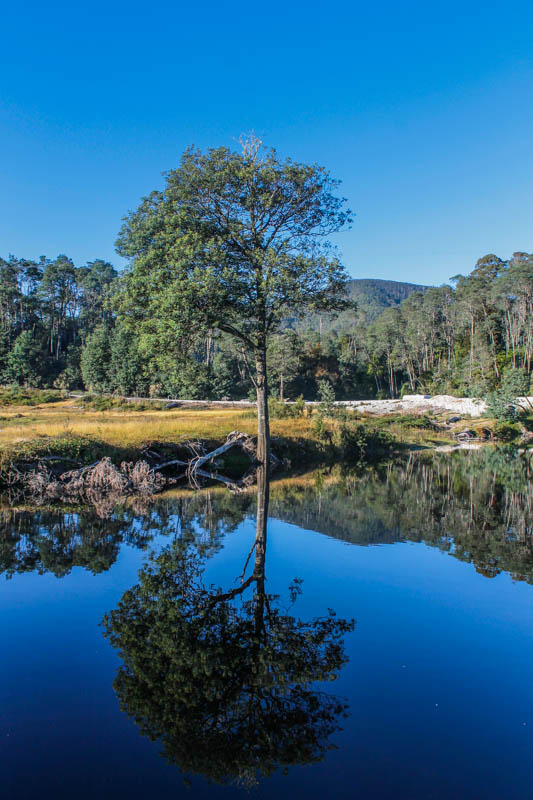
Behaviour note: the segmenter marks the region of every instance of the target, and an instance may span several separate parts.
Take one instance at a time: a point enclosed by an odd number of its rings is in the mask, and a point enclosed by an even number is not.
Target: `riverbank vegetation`
[[[251,435],[255,432],[255,407],[221,406],[163,408],[128,405],[96,410],[92,401],[84,405],[79,398],[68,398],[45,404],[4,406],[0,411],[0,454],[4,461],[17,453],[36,456],[46,453],[56,455],[62,452],[70,457],[95,455],[95,447],[102,447],[102,455],[119,454],[130,457],[151,443],[172,447],[186,440],[197,439],[220,442],[233,430],[240,430]],[[296,443],[302,441],[332,443],[344,424],[383,431],[402,444],[433,445],[453,442],[453,431],[440,429],[426,416],[410,416],[392,415],[374,417],[343,410],[338,416],[328,415],[315,406],[304,404],[301,414],[279,417],[275,410],[271,422],[273,437]],[[479,426],[480,422],[462,420],[455,428],[459,430],[469,424]]]

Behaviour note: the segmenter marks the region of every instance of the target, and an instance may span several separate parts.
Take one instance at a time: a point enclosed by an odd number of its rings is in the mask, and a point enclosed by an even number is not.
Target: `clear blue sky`
[[[182,150],[191,143],[204,147],[234,144],[242,132],[255,131],[284,156],[324,164],[343,182],[342,189],[357,217],[352,230],[337,239],[346,265],[354,277],[376,277],[439,284],[458,272],[469,272],[478,257],[491,251],[505,258],[515,250],[533,251],[533,2],[519,2],[335,2],[203,3],[123,2],[59,3],[55,0],[3,5],[0,57],[0,255],[11,253],[31,258],[65,252],[80,264],[99,256],[121,264],[113,245],[123,215],[147,192],[162,185],[161,172],[177,165]]]

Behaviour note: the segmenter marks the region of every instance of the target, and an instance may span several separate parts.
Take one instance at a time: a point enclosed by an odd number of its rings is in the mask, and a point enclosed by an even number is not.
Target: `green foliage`
[[[271,419],[297,418],[304,416],[306,412],[306,404],[303,396],[299,396],[293,403],[288,403],[280,401],[274,397],[270,397],[268,401],[269,415]]]
[[[222,147],[202,152],[190,147],[183,155],[179,167],[166,173],[166,187],[144,199],[138,209],[126,217],[117,242],[118,251],[130,260],[130,268],[116,299],[120,322],[135,328],[141,334],[141,346],[160,368],[171,359],[176,363],[191,363],[190,352],[213,332],[225,333],[237,341],[243,354],[247,351],[253,356],[258,415],[258,460],[268,459],[269,438],[268,409],[268,350],[274,336],[280,333],[288,317],[301,315],[307,310],[335,310],[345,306],[346,272],[325,241],[326,236],[341,229],[352,220],[344,200],[334,195],[338,185],[322,167],[280,160],[274,150],[265,151],[254,137],[243,140],[241,154]],[[280,351],[279,365],[286,361],[284,344]]]
[[[331,435],[327,429],[324,423],[324,419],[322,415],[318,414],[315,418],[313,428],[314,433],[317,438],[320,442],[324,442],[331,439]]]
[[[346,463],[359,464],[377,461],[392,455],[396,444],[394,437],[382,430],[369,428],[361,424],[343,424],[339,429],[336,436],[336,444],[340,447],[343,459]]]
[[[505,390],[499,389],[489,394],[486,399],[487,405],[487,414],[503,421],[512,421],[517,419],[519,415],[519,411],[514,402],[514,398],[509,395]]]
[[[72,345],[68,350],[64,363],[65,363],[64,369],[60,372],[54,382],[54,386],[60,389],[68,391],[79,389],[83,386],[83,382],[80,365],[81,349],[79,346]]]
[[[350,213],[343,210],[344,201],[333,195],[337,185],[323,168],[279,160],[274,150],[262,153],[257,143],[250,140],[240,155],[223,147],[203,153],[192,148],[185,152],[178,168],[167,173],[164,192],[153,192],[125,221],[117,242],[119,252],[133,263],[118,299],[118,311],[135,326],[140,325],[147,344],[166,355],[172,351],[176,356],[187,351],[195,335],[213,328],[226,332],[254,348],[264,345],[262,337],[276,330],[289,313],[301,314],[308,306],[330,308],[341,305],[346,276],[341,264],[317,243],[316,235],[334,232],[350,221]]]
[[[302,394],[308,401],[319,397],[323,380],[339,400],[396,397],[411,393],[448,394],[488,398],[491,413],[504,420],[523,414],[515,399],[530,393],[533,364],[533,254],[517,252],[506,262],[492,254],[479,259],[469,275],[455,276],[454,286],[429,287],[369,280],[350,281],[326,245],[315,248],[316,235],[349,221],[340,199],[335,197],[336,183],[320,168],[289,163],[249,145],[243,154],[221,149],[206,152],[187,151],[178,169],[168,173],[165,191],[152,193],[125,221],[118,243],[132,264],[126,275],[119,277],[111,265],[98,259],[79,268],[65,255],[35,262],[12,257],[0,260],[0,382],[27,386],[112,392],[123,395],[239,399],[248,397],[258,354],[266,354],[268,387],[282,399]],[[291,220],[269,247],[252,232],[252,211],[270,221],[286,211]],[[263,271],[259,294],[254,295],[254,267]],[[279,206],[262,207],[275,186]],[[293,207],[300,188],[305,193],[301,210]],[[326,397],[326,416],[339,416]],[[357,305],[340,296],[344,287]],[[335,306],[341,310],[336,318],[327,311]]]
[[[112,391],[125,396],[135,395],[142,396],[147,394],[148,387],[146,380],[143,380],[143,360],[138,348],[138,340],[131,331],[120,326],[115,326],[110,343],[109,360],[107,365],[107,382]]]
[[[20,460],[35,461],[44,456],[50,456],[57,460],[63,458],[69,461],[73,461],[81,465],[89,464],[108,455],[119,462],[132,454],[128,451],[111,447],[105,443],[87,436],[81,436],[68,433],[50,437],[44,436],[19,443],[8,452],[2,453],[2,462]]]
[[[335,390],[329,381],[325,380],[318,380],[318,395],[320,402],[318,408],[320,415],[333,416],[335,408]]]
[[[43,352],[41,339],[31,331],[27,330],[20,333],[15,341],[12,349],[7,358],[7,376],[10,381],[26,386],[35,387],[39,385],[45,373],[46,356]]]
[[[519,402],[518,398],[527,395],[529,390],[529,375],[520,370],[513,369],[506,372],[499,388],[487,395],[487,413],[501,420],[516,420],[525,411]]]
[[[521,434],[520,428],[517,425],[507,421],[500,421],[494,428],[494,434],[499,441],[506,442],[512,442],[519,438]]]
[[[307,407],[303,395],[299,395],[296,399],[292,405],[293,410],[295,416],[300,417],[305,416]]]
[[[120,397],[89,394],[81,397],[79,401],[85,408],[97,411],[117,410],[132,411],[162,410],[164,403],[156,401],[129,401]]]
[[[18,405],[27,406],[33,406],[60,401],[65,397],[61,391],[49,390],[23,389],[17,386],[0,389],[0,406]]]
[[[108,374],[111,353],[110,344],[110,332],[107,325],[101,324],[95,328],[93,332],[88,337],[81,354],[81,372],[85,386],[91,391],[100,392],[104,392],[110,389]]]

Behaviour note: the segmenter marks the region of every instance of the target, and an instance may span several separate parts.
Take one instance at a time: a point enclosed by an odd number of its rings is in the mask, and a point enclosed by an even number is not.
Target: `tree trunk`
[[[266,345],[257,349],[255,354],[256,364],[257,417],[258,423],[257,461],[260,463],[268,466],[270,455],[270,432],[268,408],[268,391],[267,378],[266,355]]]
[[[269,471],[268,464],[260,466],[257,470],[257,508],[255,554],[255,561],[253,574],[256,582],[256,603],[255,614],[256,628],[255,632],[257,637],[261,635],[264,625],[265,597],[265,567],[269,494]]]

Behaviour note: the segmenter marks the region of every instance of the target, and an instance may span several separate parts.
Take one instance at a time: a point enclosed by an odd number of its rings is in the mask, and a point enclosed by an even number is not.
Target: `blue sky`
[[[354,277],[375,277],[438,284],[459,272],[468,273],[479,256],[492,252],[505,258],[515,250],[533,251],[533,46],[533,4],[529,2],[338,2],[202,3],[126,2],[13,3],[3,9],[0,60],[0,255],[11,253],[31,258],[67,252],[79,265],[100,256],[121,265],[113,247],[122,217],[144,194],[163,185],[162,172],[177,165],[181,153],[191,142],[201,147],[235,144],[241,134],[253,130],[286,157],[325,164],[342,182],[342,192],[357,215],[352,230],[336,238],[346,266]]]

